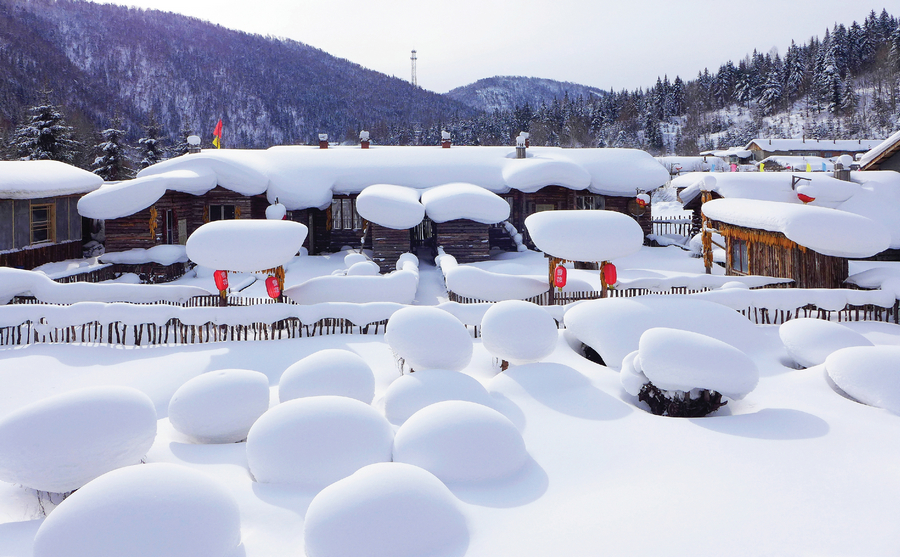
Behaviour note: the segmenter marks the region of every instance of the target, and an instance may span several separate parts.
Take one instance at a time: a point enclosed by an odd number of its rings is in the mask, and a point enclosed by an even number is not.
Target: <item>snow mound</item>
[[[283,402],[299,398],[326,395],[344,396],[369,404],[374,397],[375,383],[374,374],[366,362],[357,353],[339,349],[325,349],[314,353],[298,361],[287,368],[281,377],[278,390],[279,401]]]
[[[436,369],[461,370],[469,364],[473,351],[472,340],[465,326],[455,316],[434,307],[416,307],[410,306],[397,311],[389,318],[384,338],[396,355],[404,359],[412,370]]]
[[[640,250],[644,239],[643,231],[638,223],[632,218],[624,214],[611,211],[565,210],[561,211],[545,211],[528,216],[524,222],[536,247],[548,255],[572,261],[606,261],[633,254]]]
[[[344,557],[354,555],[364,555],[369,557],[460,557],[466,553],[469,537],[468,526],[455,497],[434,475],[418,467],[401,463],[383,463],[366,466],[352,475],[325,488],[313,498],[308,508],[304,523],[305,552],[308,557]]]
[[[366,465],[391,460],[393,431],[387,420],[374,408],[357,400],[340,396],[317,396],[292,400],[278,405],[266,412],[253,426],[248,434],[246,450],[250,471],[259,483],[291,483],[313,488],[321,488],[345,477]]]
[[[740,400],[755,388],[759,379],[759,372],[754,362],[743,352],[731,345],[711,337],[693,332],[667,328],[651,328],[640,337],[638,356],[631,362],[636,371],[640,370],[657,388],[667,391],[690,391],[694,389],[705,389],[718,392],[734,400]]]
[[[100,176],[59,161],[43,160],[34,161],[0,161],[0,198],[9,199],[31,199],[87,193],[101,187],[103,180]]]
[[[53,396],[31,404],[9,414],[0,421],[0,480],[47,492],[65,492],[77,489],[105,473],[120,467],[136,464],[146,455],[156,436],[157,418],[154,404],[146,394],[130,387],[90,387]]]
[[[200,443],[232,443],[246,439],[251,426],[269,408],[269,384],[267,376],[257,371],[241,369],[227,369],[205,373],[186,382],[175,392],[168,406],[168,418],[175,429]]]
[[[282,203],[277,203],[271,205],[266,208],[265,213],[266,219],[271,220],[283,220],[286,215],[286,208]]]
[[[436,259],[436,264],[441,268],[448,291],[464,296],[489,301],[519,300],[536,296],[545,293],[549,287],[546,279],[532,276],[521,276],[498,273],[476,267],[459,265],[456,259],[451,255],[441,253]],[[593,289],[588,285],[583,289],[588,290]]]
[[[512,300],[493,304],[486,312],[482,320],[482,344],[495,357],[517,364],[539,361],[551,354],[555,348],[558,338],[558,330],[555,320],[540,306],[529,302]]]
[[[833,353],[826,358],[825,367],[828,374],[837,386],[857,400],[865,404],[885,409],[900,415],[900,370],[897,365],[900,360],[900,346],[866,346],[844,348]]]
[[[425,215],[425,208],[419,201],[420,192],[415,189],[398,185],[382,184],[374,184],[367,187],[358,195],[356,203],[357,210],[360,216],[369,221],[388,228],[400,230],[412,228],[418,225],[423,219]]]
[[[365,254],[353,251],[346,254],[343,260],[345,267],[349,269],[352,266],[357,263],[366,262],[370,261]]]
[[[242,272],[254,272],[273,268],[286,263],[295,255],[302,246],[307,234],[307,226],[296,222],[283,220],[257,220],[226,220],[207,223],[198,228],[188,239],[186,245],[187,253],[191,260],[198,264],[208,268]]]
[[[527,461],[527,454],[523,437],[508,418],[491,408],[471,402],[454,400],[433,404],[417,412],[406,421],[396,433],[393,456],[395,461],[416,465],[432,473],[444,482],[474,482],[500,479],[511,475],[521,469]]]
[[[645,296],[637,298],[609,298],[580,303],[567,310],[564,316],[567,332],[599,353],[608,367],[618,369],[627,354],[638,349],[640,336],[648,329],[655,327],[667,327],[691,331],[713,337],[738,348],[745,353],[754,353],[764,341],[758,328],[738,312],[719,304],[686,296],[670,295],[666,296]],[[730,289],[725,291],[744,292]]]
[[[800,318],[787,321],[779,327],[779,335],[791,358],[798,364],[806,368],[822,364],[830,354],[840,349],[855,346],[872,346],[872,342],[859,333],[843,325],[819,319],[809,318]]]
[[[40,526],[34,540],[34,557],[87,557],[110,556],[147,557],[235,557],[242,555],[239,507],[227,490],[201,472],[174,464],[156,463],[123,468],[109,473],[91,482],[63,501]]]
[[[463,373],[439,369],[427,369],[402,376],[392,382],[385,392],[384,399],[384,408],[387,419],[394,424],[402,424],[411,416],[425,407],[439,402],[452,400],[467,401],[491,407],[492,398],[482,384],[472,377]]]
[[[435,187],[422,192],[421,201],[429,218],[437,223],[460,219],[466,219],[485,224],[493,224],[501,222],[509,218],[510,206],[505,200],[494,193],[473,184],[461,183],[452,183]]]
[[[380,267],[373,261],[363,261],[352,264],[347,270],[347,276],[375,276],[380,274]]]
[[[106,263],[135,264],[141,264],[153,262],[163,265],[171,265],[177,263],[183,263],[188,261],[185,246],[179,245],[158,245],[147,249],[137,248],[121,252],[109,252],[105,253],[99,257],[100,261]]]

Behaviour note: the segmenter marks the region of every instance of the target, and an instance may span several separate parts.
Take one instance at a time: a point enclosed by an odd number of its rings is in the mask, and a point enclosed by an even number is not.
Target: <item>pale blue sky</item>
[[[848,25],[854,20],[861,22],[873,8],[879,14],[884,6],[866,4],[866,0],[759,0],[755,2],[702,2],[695,0],[453,0],[449,2],[391,0],[109,0],[113,3],[178,12],[244,31],[293,39],[384,73],[410,79],[410,49],[418,50],[418,85],[441,93],[484,77],[499,75],[523,75],[569,81],[615,90],[652,86],[661,74],[691,79],[706,66],[713,72],[728,59],[736,62],[755,48],[765,53],[774,47],[783,54],[792,39],[804,43],[811,35],[821,36],[837,22]]]

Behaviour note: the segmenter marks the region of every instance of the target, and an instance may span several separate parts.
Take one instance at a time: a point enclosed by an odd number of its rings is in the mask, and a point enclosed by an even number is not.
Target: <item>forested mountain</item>
[[[120,117],[125,134],[134,141],[153,113],[164,134],[175,138],[183,128],[204,133],[205,140],[220,117],[225,126],[225,147],[261,147],[314,141],[317,133],[328,133],[333,141],[356,136],[360,127],[374,131],[372,138],[387,135],[391,124],[416,122],[424,126],[441,119],[473,116],[476,111],[463,104],[297,42],[247,34],[175,14],[72,0],[0,0],[0,132],[9,130],[22,121],[27,107],[49,100],[41,98],[41,90],[52,90],[50,101],[61,106],[68,119],[83,135],[89,130],[108,128],[113,118]]]
[[[484,112],[490,113],[496,110],[506,111],[527,105],[534,107],[551,102],[555,99],[562,99],[567,96],[573,99],[580,96],[589,98],[602,95],[606,92],[596,88],[569,82],[562,82],[549,79],[515,76],[497,76],[478,80],[471,84],[456,88],[448,92],[446,96]]]

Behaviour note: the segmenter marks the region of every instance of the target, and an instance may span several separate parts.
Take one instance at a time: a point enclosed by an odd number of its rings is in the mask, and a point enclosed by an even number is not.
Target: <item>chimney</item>
[[[521,131],[518,136],[524,138],[525,144],[525,148],[531,147],[530,146],[530,133],[528,132]]]
[[[196,135],[189,135],[186,139],[188,146],[188,153],[192,154],[201,152],[200,146],[201,142],[201,138]]]
[[[319,148],[322,149],[327,149],[328,147],[328,134],[318,134],[319,144]]]
[[[841,155],[835,163],[834,167],[835,169],[834,174],[834,178],[849,182],[851,181],[850,175],[853,158],[847,154]]]
[[[369,132],[364,130],[360,132],[359,137],[360,141],[360,145],[362,149],[368,149],[370,144],[369,137]]]
[[[516,159],[526,159],[526,138],[520,134],[516,139]]]
[[[441,148],[450,148],[452,143],[451,142],[451,136],[450,132],[446,131],[441,131]]]

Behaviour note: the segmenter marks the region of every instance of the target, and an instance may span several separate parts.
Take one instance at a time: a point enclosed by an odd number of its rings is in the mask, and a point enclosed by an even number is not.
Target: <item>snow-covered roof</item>
[[[851,152],[865,152],[877,146],[882,140],[861,139],[855,140],[826,140],[798,138],[774,139],[758,138],[750,141],[745,148],[750,150],[754,144],[763,151],[786,151],[813,150]]]
[[[778,156],[769,156],[760,162],[764,164],[775,163],[786,169],[797,169],[805,172],[808,167],[810,171],[834,171],[834,163],[831,161],[822,157],[814,156],[790,156],[786,155]]]
[[[746,148],[740,147],[731,147],[726,149],[720,149],[705,151],[700,153],[701,156],[709,156],[725,158],[732,156],[735,156],[739,158],[748,158],[752,156],[752,152]]]
[[[0,198],[9,199],[31,199],[79,194],[91,192],[99,188],[104,181],[97,175],[62,162],[46,160],[38,161],[0,161]]]
[[[666,168],[670,173],[674,175],[691,172],[695,172],[708,171],[716,169],[720,170],[727,167],[727,163],[721,158],[717,156],[710,155],[708,156],[674,156],[656,157],[656,160]]]
[[[505,147],[374,147],[367,149],[344,147],[324,149],[308,146],[283,146],[262,150],[209,150],[168,160],[142,170],[136,179],[102,187],[79,202],[79,211],[83,216],[108,219],[124,217],[150,206],[168,190],[202,195],[217,185],[244,195],[266,194],[270,202],[280,201],[289,210],[327,207],[334,194],[354,194],[373,184],[390,184],[422,190],[449,183],[460,182],[474,184],[495,193],[506,193],[511,189],[532,193],[550,184],[612,196],[632,196],[638,190],[652,190],[662,185],[669,179],[666,170],[646,152],[629,149],[565,149],[549,147],[531,147],[525,159],[515,159],[515,148]]]
[[[900,149],[900,132],[899,130],[887,139],[874,147],[863,155],[862,156],[859,161],[861,168],[865,169],[877,159],[879,159],[890,151],[895,152]]]
[[[705,203],[702,208],[704,214],[713,220],[744,227],[782,233],[791,241],[825,255],[838,257],[859,258],[869,257],[885,250],[890,246],[890,234],[885,227],[869,218],[841,210],[806,205],[747,199],[717,199]]]

